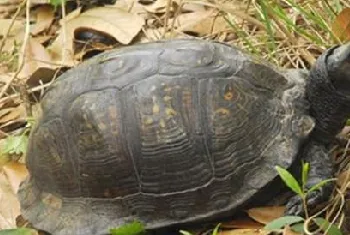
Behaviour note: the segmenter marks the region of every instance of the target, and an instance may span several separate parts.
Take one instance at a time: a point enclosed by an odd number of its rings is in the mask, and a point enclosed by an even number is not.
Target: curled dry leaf
[[[23,105],[19,105],[19,106],[13,108],[9,108],[0,110],[0,126],[1,126],[11,121],[14,121],[18,119],[25,119],[25,108]]]
[[[144,19],[138,15],[130,13],[122,9],[115,7],[97,7],[89,10],[79,15],[75,18],[65,21],[65,26],[67,30],[66,35],[66,42],[64,43],[67,47],[68,53],[72,55],[74,54],[74,34],[77,29],[82,29],[99,31],[109,35],[115,38],[119,42],[123,44],[129,44],[133,39],[140,31],[144,23]],[[53,43],[49,48],[50,52],[54,54],[56,58],[61,54],[63,39],[63,33],[61,28],[59,35]]]
[[[344,8],[335,19],[332,26],[332,30],[333,32],[340,40],[345,41],[350,40],[350,8]]]
[[[19,202],[16,196],[17,191],[19,187],[20,182],[26,177],[27,173],[25,166],[21,164],[15,163],[9,163],[5,165],[0,169],[0,230],[5,229],[16,228],[16,218],[20,213],[20,207]]]
[[[284,215],[285,207],[283,206],[272,206],[270,207],[262,207],[254,208],[250,209],[247,211],[249,216],[250,217],[256,221],[263,224],[266,224]]]
[[[41,5],[43,6],[39,6],[36,10],[37,17],[36,18],[36,24],[32,27],[31,31],[32,35],[36,35],[48,29],[51,25],[54,19],[55,10],[54,10],[53,6],[49,5]]]
[[[33,38],[30,37],[27,43],[24,60],[24,64],[19,74],[18,73],[18,78],[22,79],[41,80],[45,80],[49,79],[53,77],[55,73],[55,68],[58,66],[54,66],[50,55],[42,45]]]

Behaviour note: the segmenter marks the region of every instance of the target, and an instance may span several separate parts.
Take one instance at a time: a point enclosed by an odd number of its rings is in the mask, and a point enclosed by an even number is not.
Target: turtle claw
[[[285,215],[304,216],[305,214],[305,209],[303,205],[303,201],[299,195],[296,195],[291,198],[287,204],[286,206]],[[311,192],[307,195],[307,205],[308,209],[313,208],[315,208],[315,206],[319,205],[325,201],[329,194],[325,192],[326,191],[322,188],[318,189],[318,190]]]
[[[300,196],[296,195],[297,196],[293,196],[289,201],[286,206],[285,215],[288,215],[301,216],[305,214],[304,211],[302,198],[301,200]]]

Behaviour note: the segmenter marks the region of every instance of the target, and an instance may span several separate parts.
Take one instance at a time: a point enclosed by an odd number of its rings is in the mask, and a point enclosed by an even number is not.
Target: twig
[[[172,0],[168,0],[166,5],[165,18],[164,27],[164,31],[162,37],[164,39],[166,35],[168,23],[169,20],[170,8],[172,4]]]
[[[62,45],[64,45],[62,49],[62,60],[61,62],[63,65],[66,60],[66,55],[67,51],[66,50],[67,40],[67,36],[66,19],[66,14],[65,5],[65,1],[62,1],[61,9],[62,13],[62,31],[63,29],[62,36],[63,34],[62,41],[63,39]]]
[[[25,30],[24,41],[21,50],[22,51],[21,55],[19,59],[19,65],[16,71],[11,79],[5,84],[0,93],[0,98],[2,98],[4,94],[10,85],[15,80],[22,69],[24,65],[26,50],[30,33],[30,20],[29,16],[30,10],[30,0],[26,0],[24,1],[26,4],[26,25]]]
[[[8,28],[6,33],[1,41],[0,48],[0,55],[2,52],[3,48],[5,45],[6,39],[7,39],[12,28],[15,22],[15,21],[20,13],[21,9],[24,5],[26,2],[26,0],[23,0],[19,6],[18,7],[16,12],[15,12],[11,22],[9,26],[9,28]]]

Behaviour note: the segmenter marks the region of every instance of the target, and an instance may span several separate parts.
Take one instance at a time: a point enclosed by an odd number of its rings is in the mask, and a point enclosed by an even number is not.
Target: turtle
[[[318,58],[310,70],[280,68],[231,45],[219,42],[196,39],[173,39],[129,46],[102,53],[63,73],[47,90],[41,101],[41,114],[31,132],[28,145],[26,164],[30,174],[21,185],[18,193],[22,215],[32,223],[34,227],[56,235],[94,235],[107,234],[110,229],[134,221],[142,222],[148,230],[153,230],[196,222],[234,213],[243,206],[249,205],[253,199],[267,197],[262,193],[267,187],[273,189],[279,178],[276,165],[286,169],[299,168],[301,161],[311,163],[311,169],[306,187],[311,187],[319,182],[332,177],[334,171],[329,149],[350,115],[350,44],[338,45],[326,50]],[[308,196],[308,205],[312,206],[328,199],[334,185],[329,182]],[[302,203],[297,196],[292,196],[287,204],[286,214],[298,214],[302,212]]]

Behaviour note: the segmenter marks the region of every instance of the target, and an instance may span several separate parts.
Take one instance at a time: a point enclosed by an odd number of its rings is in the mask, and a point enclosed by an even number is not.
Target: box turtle
[[[318,59],[310,71],[278,69],[235,48],[222,43],[193,39],[178,39],[137,45],[111,51],[99,55],[68,71],[58,78],[48,90],[41,103],[42,113],[30,136],[27,154],[27,165],[30,175],[22,184],[19,193],[22,213],[35,227],[57,235],[96,235],[108,233],[109,229],[135,220],[143,222],[147,229],[152,229],[216,218],[222,215],[231,214],[271,185],[278,176],[275,165],[288,168],[304,160],[311,164],[308,187],[322,180],[332,177],[332,165],[328,151],[337,133],[341,130],[350,114],[350,44],[334,47],[325,51]],[[308,197],[308,205],[314,205],[327,199],[333,186],[329,183]],[[298,197],[292,197],[287,205],[287,214],[297,214],[303,211]]]

